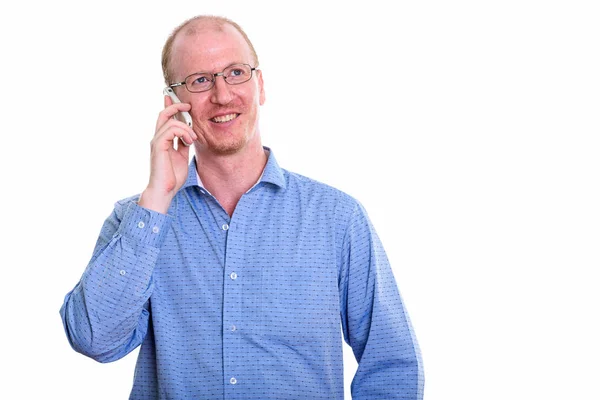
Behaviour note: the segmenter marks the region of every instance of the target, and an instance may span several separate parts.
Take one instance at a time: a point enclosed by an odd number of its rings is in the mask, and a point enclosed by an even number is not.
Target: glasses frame
[[[251,80],[254,74],[254,71],[258,70],[258,67],[252,67],[250,64],[240,63],[228,65],[223,71],[217,73],[205,72],[196,72],[189,75],[181,82],[173,83],[168,85],[168,87],[173,88],[183,86],[191,93],[200,93],[208,91],[212,89],[215,85],[216,79],[218,76],[222,76],[225,82],[230,85],[237,85],[248,82],[250,80]],[[246,81],[235,83],[228,82],[224,74],[225,70],[237,66],[246,66],[250,68],[250,76]],[[186,83],[188,79],[192,76],[201,74],[212,76],[211,83],[210,87],[204,90],[200,91],[193,91],[189,89]]]

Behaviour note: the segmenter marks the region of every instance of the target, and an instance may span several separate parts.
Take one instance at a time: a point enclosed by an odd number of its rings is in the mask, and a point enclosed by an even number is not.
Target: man
[[[104,363],[120,359],[141,344],[130,399],[343,399],[343,377],[341,327],[345,341],[351,346],[359,364],[351,389],[354,399],[422,399],[423,375],[419,350],[384,251],[363,207],[351,197],[335,189],[280,168],[269,148],[262,147],[258,123],[260,106],[265,102],[263,78],[253,46],[238,25],[224,18],[201,16],[185,22],[172,33],[163,50],[163,67],[166,83],[173,88],[182,103],[174,103],[165,96],[165,108],[159,115],[151,148],[151,170],[149,183],[141,195],[118,202],[103,227],[90,262],[79,283],[66,297],[60,312],[70,344],[77,351]],[[179,112],[190,112],[193,129],[173,117]],[[196,155],[188,168],[189,147],[180,144],[175,150],[174,141],[193,144]]]

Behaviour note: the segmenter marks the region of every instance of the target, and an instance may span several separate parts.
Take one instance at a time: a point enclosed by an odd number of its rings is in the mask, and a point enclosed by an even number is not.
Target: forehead
[[[246,63],[251,64],[251,51],[243,36],[232,26],[228,24],[218,25],[214,24],[206,25],[191,26],[184,28],[178,34],[173,43],[171,58],[171,67],[175,77],[182,78],[192,73],[201,71],[214,72],[220,71],[227,66],[236,63]]]

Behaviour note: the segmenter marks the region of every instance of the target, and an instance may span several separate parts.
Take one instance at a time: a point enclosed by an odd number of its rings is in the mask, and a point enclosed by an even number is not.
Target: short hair
[[[173,43],[177,35],[186,28],[185,33],[189,35],[193,34],[197,31],[194,26],[194,22],[206,22],[215,26],[221,29],[226,23],[232,26],[241,34],[248,45],[255,63],[254,67],[258,67],[258,57],[253,45],[244,31],[237,23],[225,17],[209,15],[199,15],[185,21],[174,29],[164,44],[162,52],[162,67],[165,84],[169,85],[173,77],[172,76],[170,68],[170,63],[172,52]]]

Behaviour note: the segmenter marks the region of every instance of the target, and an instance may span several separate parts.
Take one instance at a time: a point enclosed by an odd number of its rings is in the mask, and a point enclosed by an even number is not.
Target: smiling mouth
[[[228,122],[238,117],[240,115],[236,113],[231,113],[233,114],[222,115],[224,116],[218,116],[210,119],[210,121],[217,123],[223,123]]]

